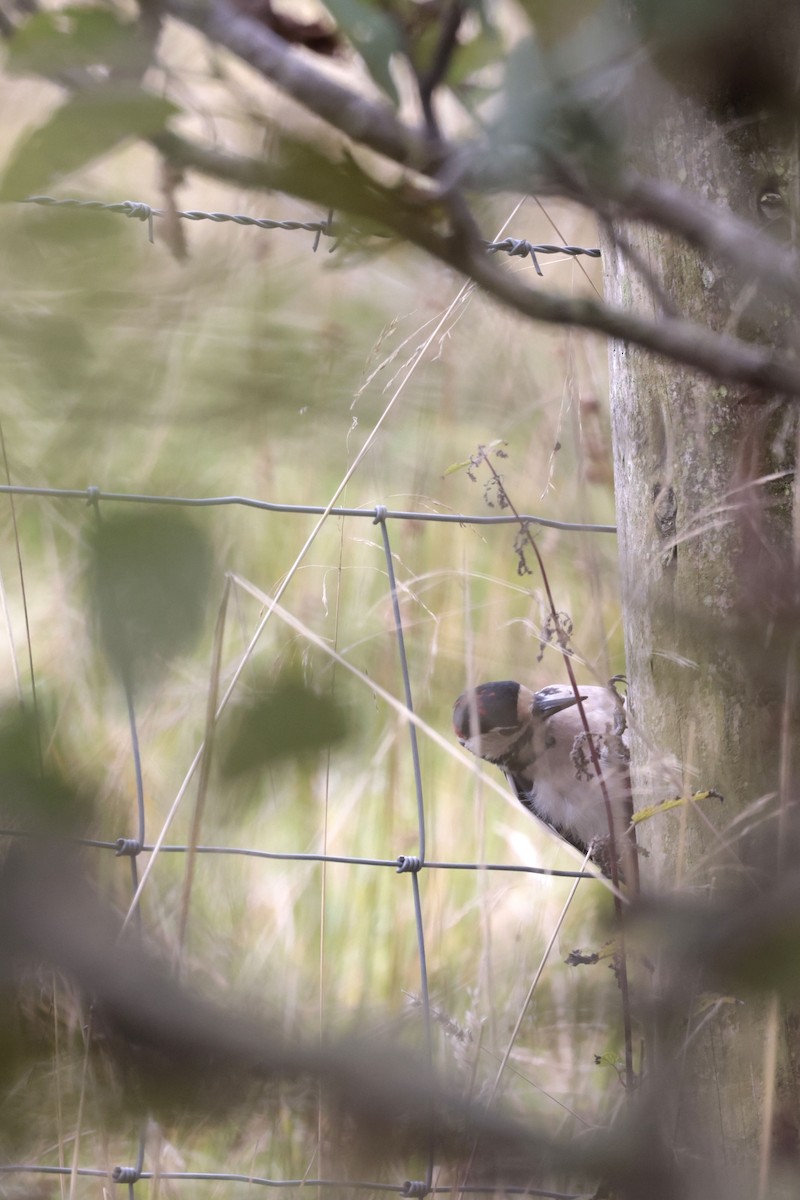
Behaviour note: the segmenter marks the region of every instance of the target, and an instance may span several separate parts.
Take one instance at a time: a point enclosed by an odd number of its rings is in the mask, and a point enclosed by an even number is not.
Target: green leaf
[[[86,800],[58,770],[42,761],[41,746],[47,737],[37,725],[42,719],[42,709],[37,715],[18,706],[0,708],[0,822],[4,826],[53,836],[81,826],[89,816],[89,806]]]
[[[395,103],[399,103],[399,97],[390,72],[390,62],[392,55],[403,49],[399,31],[393,21],[382,11],[363,0],[326,0],[326,7],[362,57],[374,81]]]
[[[101,65],[109,68],[130,67],[147,48],[135,25],[123,23],[113,11],[73,6],[53,11],[37,13],[15,32],[8,46],[6,65],[11,74],[61,74],[70,69],[85,69]]]
[[[451,475],[465,470],[471,466],[472,460],[468,459],[460,462],[456,462],[450,465],[444,472],[442,477],[445,478]]]
[[[450,87],[457,87],[479,71],[496,62],[504,55],[505,51],[503,40],[496,30],[491,29],[481,33],[465,44],[459,46],[447,71],[446,82]]]
[[[0,201],[14,200],[44,189],[55,180],[76,170],[112,149],[127,137],[148,137],[162,130],[170,117],[178,110],[170,101],[147,93],[131,85],[112,85],[77,94],[65,102],[42,126],[22,139],[13,152],[0,189]]]
[[[637,825],[655,816],[674,809],[710,799],[716,799],[722,801],[723,797],[714,788],[697,792],[689,796],[670,798],[652,805],[637,810],[632,816],[632,825]]]
[[[348,726],[343,710],[328,696],[322,696],[310,689],[298,677],[287,675],[272,685],[266,694],[234,712],[221,754],[222,771],[228,778],[235,778],[281,760],[294,759],[319,752],[345,736]]]
[[[89,538],[88,580],[91,603],[103,647],[114,669],[133,685],[154,676],[164,667],[169,658],[188,649],[202,629],[213,566],[213,556],[208,538],[185,515],[174,512],[117,513],[101,520]]]

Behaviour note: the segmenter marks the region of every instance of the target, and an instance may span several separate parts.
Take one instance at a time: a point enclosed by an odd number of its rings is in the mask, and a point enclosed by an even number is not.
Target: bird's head
[[[453,714],[454,730],[461,745],[479,757],[492,762],[501,761],[529,718],[533,692],[512,679],[482,684],[461,694],[455,704]]]
[[[517,681],[504,680],[482,684],[461,694],[454,705],[453,718],[454,730],[461,745],[479,757],[491,762],[505,764],[510,750],[519,742],[520,736],[554,714],[576,703],[575,695],[571,688],[553,685],[535,693]]]

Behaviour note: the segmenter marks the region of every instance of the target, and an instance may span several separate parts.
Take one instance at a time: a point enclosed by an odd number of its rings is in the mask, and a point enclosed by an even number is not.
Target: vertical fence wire
[[[425,819],[424,798],[416,726],[408,721],[408,728],[414,775],[417,810],[419,855],[415,857],[405,856],[398,870],[401,874],[409,870],[411,874],[420,969],[420,982],[427,1058],[431,1072],[433,1067],[433,1050],[427,964],[419,880],[419,873],[425,862]],[[413,713],[413,700],[396,579],[386,517],[386,507],[376,506],[374,523],[380,525],[390,591],[397,644],[404,690],[404,697],[407,708]],[[413,1193],[426,1195],[431,1190],[435,1156],[435,1131],[431,1106],[431,1130],[424,1190],[416,1188]],[[409,1195],[414,1187],[413,1181],[408,1181]]]

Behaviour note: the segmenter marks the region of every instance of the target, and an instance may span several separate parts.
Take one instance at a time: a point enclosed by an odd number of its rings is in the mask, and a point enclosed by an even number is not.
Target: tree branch
[[[800,395],[800,366],[761,347],[724,334],[718,334],[684,319],[661,315],[656,323],[636,314],[587,299],[577,299],[535,291],[520,284],[516,276],[500,271],[488,260],[473,251],[468,261],[457,261],[450,255],[450,262],[495,297],[529,317],[548,323],[580,327],[606,335],[618,341],[635,343],[643,348],[702,371],[717,379],[738,383],[761,390]]]
[[[743,271],[748,277],[783,293],[796,302],[800,302],[800,259],[796,253],[753,224],[740,218],[728,209],[708,203],[698,196],[671,183],[635,175],[627,179],[614,199],[620,204],[626,219],[645,219],[666,230],[681,234],[691,244]]]
[[[463,0],[452,0],[441,21],[439,37],[428,69],[423,72],[417,72],[417,81],[421,104],[429,137],[439,139],[441,135],[433,104],[433,94],[444,78],[457,45],[458,34],[464,15],[464,7]]]
[[[648,220],[739,270],[752,279],[800,303],[800,262],[797,256],[754,225],[684,189],[630,172],[623,178],[592,181],[593,191],[557,176],[545,157],[537,157],[533,147],[473,141],[459,145],[430,139],[400,121],[391,106],[354,91],[260,23],[233,6],[230,0],[164,0],[164,9],[240,57],[304,107],[358,143],[402,165],[449,180],[451,185],[484,191],[512,189],[532,193],[568,196],[593,210],[606,211],[611,201],[625,218]]]
[[[756,225],[682,187],[629,171],[623,176],[591,180],[591,188],[580,182],[577,175],[566,180],[557,170],[548,169],[547,160],[532,147],[476,143],[450,150],[450,162],[458,165],[444,168],[457,185],[482,192],[508,190],[565,196],[606,217],[612,204],[616,210],[613,215],[629,220],[646,220],[666,231],[680,235],[692,245],[741,272],[749,278],[800,303],[800,257]]]
[[[442,161],[443,151],[420,133],[404,125],[388,103],[375,101],[340,82],[330,72],[287,43],[265,26],[235,7],[227,0],[164,0],[164,10],[176,18],[194,27],[218,44],[227,48],[303,106],[355,141],[399,163],[423,171],[433,168]]]
[[[545,323],[581,327],[624,342],[630,342],[720,379],[767,391],[800,395],[800,366],[762,347],[725,334],[719,334],[680,318],[662,314],[656,323],[634,313],[586,299],[560,296],[527,287],[517,276],[501,269],[474,240],[439,232],[430,207],[411,204],[407,191],[389,189],[336,163],[316,157],[316,170],[304,170],[278,162],[265,163],[202,147],[170,133],[154,137],[153,144],[174,163],[248,188],[285,191],[308,201],[381,224],[468,277],[501,302],[528,317]]]

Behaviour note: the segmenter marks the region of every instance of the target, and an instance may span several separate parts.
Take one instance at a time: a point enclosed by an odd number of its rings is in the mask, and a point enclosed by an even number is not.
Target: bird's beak
[[[574,692],[566,695],[562,692],[553,694],[545,692],[537,692],[534,697],[533,710],[544,719],[578,703]],[[581,701],[586,701],[587,696],[580,696]]]

